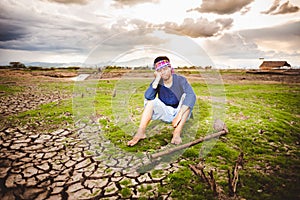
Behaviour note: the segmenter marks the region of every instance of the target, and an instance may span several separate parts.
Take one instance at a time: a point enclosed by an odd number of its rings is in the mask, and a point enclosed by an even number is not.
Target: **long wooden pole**
[[[204,141],[205,141],[224,135],[228,133],[228,132],[227,128],[215,133],[200,138],[185,144],[178,146],[175,147],[170,149],[165,150],[165,151],[152,154],[150,154],[148,155],[150,159],[155,159],[172,153],[178,151],[195,145]]]

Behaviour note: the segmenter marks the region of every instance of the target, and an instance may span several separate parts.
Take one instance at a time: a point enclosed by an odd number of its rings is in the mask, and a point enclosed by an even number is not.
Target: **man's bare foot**
[[[174,134],[172,139],[171,142],[172,144],[176,144],[177,145],[182,143],[182,139],[181,139],[180,135]]]
[[[130,146],[134,146],[135,145],[141,140],[146,138],[146,136],[143,132],[142,134],[138,133],[133,137],[133,139],[129,141],[128,141],[127,145]]]

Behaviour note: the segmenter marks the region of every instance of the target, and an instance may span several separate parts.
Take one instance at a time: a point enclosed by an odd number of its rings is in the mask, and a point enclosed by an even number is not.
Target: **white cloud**
[[[65,4],[79,4],[83,5],[88,3],[90,0],[46,0],[46,1],[58,3]]]
[[[112,5],[117,8],[124,8],[126,6],[133,6],[138,4],[149,3],[158,3],[161,1],[159,0],[113,0],[114,3]]]
[[[232,19],[218,19],[214,21],[210,21],[205,18],[199,18],[195,20],[191,18],[185,18],[182,24],[177,24],[173,22],[166,22],[163,24],[158,26],[162,29],[168,32],[173,31],[178,34],[189,36],[193,38],[202,37],[211,37],[219,34],[224,30],[230,28],[233,21]]]
[[[248,40],[237,33],[227,33],[220,37],[221,38],[208,40],[204,43],[205,48],[211,55],[218,56],[224,56],[232,58],[257,58],[261,53],[263,53],[258,50],[258,46],[253,42]]]
[[[271,13],[276,10],[279,6],[280,0],[274,0],[273,4],[272,5],[268,10],[260,12],[263,14],[267,14]]]
[[[223,36],[217,39],[209,39],[204,42],[204,46],[208,53],[218,61],[216,62],[221,62],[219,59],[226,60],[226,63],[230,63],[237,67],[249,67],[250,60],[253,60],[252,64],[256,62],[257,63],[258,58],[262,57],[266,59],[273,60],[286,60],[292,63],[299,63],[300,59],[300,21],[297,22],[289,23],[278,26],[261,29],[252,29],[229,33],[224,34]]]
[[[246,30],[240,31],[240,34],[249,39],[253,41],[260,46],[265,48],[266,49],[272,49],[275,51],[295,52],[295,51],[300,53],[300,22],[299,20],[297,21],[271,27],[266,27],[266,28]]]
[[[297,6],[292,5],[289,1],[287,1],[284,3],[280,5],[280,0],[274,0],[273,4],[267,11],[263,11],[260,13],[265,14],[270,14],[274,15],[281,14],[285,14],[294,13],[299,11],[299,7]]]
[[[0,5],[0,63],[9,58],[18,58],[23,60],[34,59],[53,59],[62,60],[82,58],[99,45],[101,49],[101,58],[108,59],[141,46],[160,46],[171,41],[171,34],[183,35],[187,38],[206,41],[206,47],[212,55],[222,57],[225,63],[229,60],[254,59],[259,55],[271,57],[276,56],[297,56],[299,52],[299,23],[294,21],[300,18],[298,12],[287,15],[278,15],[296,8],[296,1],[284,2],[270,0],[266,1],[240,0],[241,1],[228,0],[224,1],[204,0],[199,8],[195,8],[199,2],[195,0],[191,1],[155,0],[151,1],[139,0],[110,1],[80,0],[1,0]],[[155,29],[164,31],[168,37],[160,37],[154,34]],[[191,8],[200,12],[185,12]],[[270,14],[262,14],[262,10],[266,10]],[[287,26],[287,21],[296,22]],[[286,25],[273,26],[282,23]],[[8,50],[12,56],[7,56]],[[179,45],[173,44],[176,48]],[[222,15],[226,13],[226,18]]]
[[[228,0],[224,1],[216,0],[203,0],[201,6],[187,11],[197,11],[201,13],[207,13],[226,14],[230,14],[241,11],[241,12],[246,13],[244,12],[249,11],[249,7],[246,6],[250,4],[250,3],[254,1],[255,0],[237,0],[239,1],[233,0]]]

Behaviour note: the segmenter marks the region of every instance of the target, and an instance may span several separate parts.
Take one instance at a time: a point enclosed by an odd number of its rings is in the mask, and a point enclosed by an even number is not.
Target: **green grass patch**
[[[58,102],[54,102],[46,104],[40,105],[37,109],[24,112],[20,113],[17,115],[8,117],[6,121],[24,126],[26,125],[33,129],[37,131],[52,131],[62,127],[67,128],[73,126],[72,107],[72,102],[70,98],[69,100],[65,100]]]
[[[173,191],[172,194],[172,198],[179,199],[191,199],[189,200],[196,199],[214,199],[214,197],[212,191],[204,184],[199,181],[199,177],[195,176],[191,170],[187,168],[184,168],[177,172],[169,175],[167,180],[168,184],[167,187]]]
[[[184,168],[168,176],[168,186],[163,189],[173,191],[171,197],[189,199],[215,199],[211,190],[197,177],[189,169],[188,164],[197,164],[200,158],[205,160],[204,164],[217,170],[214,175],[218,184],[222,186],[227,193],[227,171],[232,169],[240,152],[244,152],[244,168],[241,172],[241,178],[237,188],[238,195],[247,199],[279,199],[283,198],[296,199],[299,189],[299,169],[294,166],[299,166],[299,148],[300,130],[299,109],[297,109],[300,104],[300,87],[296,85],[270,84],[225,84],[226,103],[223,109],[226,114],[225,121],[230,133],[221,139],[209,141],[195,146],[184,151],[182,155],[186,160],[180,163]],[[117,82],[99,82],[99,94],[97,98],[97,110],[108,118],[100,121],[106,136],[110,141],[125,151],[136,152],[156,152],[167,145],[171,138],[172,129],[169,125],[158,122],[151,122],[147,131],[149,137],[133,147],[127,147],[126,142],[130,140],[139,123],[143,106],[143,94],[149,83],[140,86],[132,93],[130,84],[123,87],[128,88],[128,92],[124,94],[124,102],[120,101],[119,104],[113,104],[113,91]],[[208,87],[200,82],[191,84],[197,95],[197,104],[198,108],[194,109],[194,118],[187,123],[187,128],[182,133],[184,142],[207,135],[212,131],[212,108],[217,105],[211,102],[212,91],[220,91],[221,86]],[[132,118],[129,120],[121,120],[116,124],[116,110],[120,112],[120,118]],[[159,176],[160,172],[153,170],[153,176]],[[112,105],[119,105],[119,109],[113,109]],[[188,135],[193,130],[194,134]]]
[[[299,199],[300,161],[299,143],[300,139],[300,90],[299,85],[275,84],[241,84],[225,84],[226,101],[224,106],[225,122],[230,132],[224,137],[199,144],[178,153],[184,160],[180,162],[182,169],[167,176],[167,185],[162,188],[158,188],[158,193],[165,194],[171,190],[173,199],[215,199],[210,189],[189,169],[188,164],[197,164],[200,157],[204,162],[206,169],[216,168],[214,175],[218,184],[227,192],[227,171],[232,169],[240,152],[244,152],[244,165],[240,173],[240,180],[237,187],[237,195],[242,198],[249,199]],[[75,85],[74,91],[71,83],[53,84],[42,83],[39,87],[50,91],[77,92],[76,96],[72,99],[41,105],[37,109],[29,111],[7,118],[8,123],[27,125],[39,130],[52,130],[72,124],[74,117],[88,116],[92,114],[100,115],[101,134],[113,144],[127,152],[133,152],[141,155],[145,152],[154,153],[173,146],[170,143],[173,129],[170,124],[159,122],[151,122],[147,130],[148,137],[133,147],[127,147],[127,141],[131,139],[137,129],[143,109],[144,93],[149,84],[146,80],[113,80],[107,81],[102,80],[84,85]],[[197,94],[197,102],[193,112],[194,117],[187,122],[182,134],[184,143],[197,138],[202,137],[212,132],[212,110],[214,106],[211,101],[212,91],[219,91],[220,86],[209,87],[202,83],[193,82],[192,86]],[[119,192],[123,198],[129,198],[131,194],[130,183],[122,182],[123,189]],[[148,197],[154,188],[143,186],[138,190]],[[0,85],[0,89],[12,94],[19,92],[19,88],[5,88]],[[162,170],[152,170],[151,175],[155,178],[165,175]],[[73,108],[79,108],[73,112]]]
[[[212,167],[216,169],[215,177],[218,184],[224,187],[225,192],[228,192],[227,183],[227,171],[232,169],[240,152],[244,152],[244,168],[240,173],[241,178],[236,192],[239,196],[248,199],[279,199],[283,198],[294,199],[299,196],[299,191],[300,170],[295,166],[299,166],[299,154],[300,124],[299,120],[300,106],[300,88],[296,85],[272,84],[229,84],[225,85],[226,103],[224,107],[226,115],[225,121],[230,133],[220,139],[200,144],[186,150],[181,156],[186,160],[180,163],[184,168],[168,176],[168,185],[164,190],[173,190],[172,197],[188,199],[215,199],[209,188],[189,170],[188,164],[195,164],[199,163],[199,157],[205,160],[204,164],[208,167]],[[100,121],[105,135],[110,141],[120,147],[125,151],[134,152],[158,152],[162,146],[167,146],[171,138],[172,129],[169,125],[158,122],[151,122],[147,131],[149,137],[133,147],[127,147],[126,142],[130,140],[138,125],[143,106],[143,93],[149,84],[140,85],[134,93],[130,92],[130,85],[124,86],[129,88],[129,93],[123,95],[131,96],[118,104],[113,104],[113,91],[119,82],[100,82],[98,91],[96,112],[103,113],[107,118]],[[212,111],[213,105],[209,98],[214,88],[208,88],[205,84],[199,83],[191,84],[197,95],[197,109],[194,109],[194,118],[187,123],[187,127],[182,134],[185,142],[204,136],[212,131]],[[116,111],[122,112],[126,110],[125,116],[131,116],[129,121],[117,119]],[[153,176],[159,176],[161,172],[153,170]],[[111,105],[120,105],[119,109],[114,110]],[[192,129],[194,134],[188,135]]]
[[[7,96],[12,95],[21,91],[22,91],[22,87],[20,86],[13,85],[9,84],[0,84],[0,96]]]

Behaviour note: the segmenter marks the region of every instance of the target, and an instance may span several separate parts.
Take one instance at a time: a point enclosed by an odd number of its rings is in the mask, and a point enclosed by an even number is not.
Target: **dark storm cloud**
[[[117,8],[123,8],[125,6],[133,6],[138,4],[147,3],[158,3],[161,1],[159,0],[114,0],[114,3],[112,5]]]
[[[224,14],[230,14],[241,11],[243,14],[248,11],[249,11],[249,8],[246,6],[248,5],[255,0],[225,0],[227,1],[219,0],[203,0],[201,5],[199,7],[188,10],[188,12],[191,11],[197,11],[203,13],[214,13],[223,15]]]
[[[12,24],[8,21],[4,20],[0,20],[0,41],[4,41],[17,40],[25,37],[28,32],[25,28],[19,25],[16,25]]]
[[[272,3],[274,4],[266,11],[260,12],[263,14],[270,14],[274,15],[281,14],[285,14],[294,13],[299,11],[299,7],[297,6],[292,5],[287,1],[281,5],[280,4],[280,0],[276,0]]]
[[[71,21],[63,21],[61,22],[53,20],[48,21],[40,19],[35,21],[24,22],[16,19],[12,19],[3,24],[0,20],[1,31],[1,35],[0,48],[5,49],[30,50],[28,51],[57,51],[65,49],[71,51],[78,51],[82,49],[92,42],[90,40],[99,34],[102,34],[103,30],[100,30],[90,24],[81,22],[82,23]],[[19,21],[17,25],[13,25],[17,22],[15,21]],[[108,36],[108,31],[106,31],[106,32]]]
[[[13,40],[0,42],[0,48],[5,49],[13,49],[35,51],[53,51],[57,52],[61,51],[78,52],[85,52],[90,50],[88,49],[95,45],[99,42],[104,38],[109,37],[112,32],[105,28],[93,26],[94,25],[81,23],[76,26],[68,25],[63,25],[53,24],[49,23],[49,24],[43,26],[41,25],[37,25],[28,29],[28,33],[24,37]]]
[[[0,3],[0,26],[1,30],[0,35],[0,49],[7,49],[24,50],[33,51],[59,51],[64,50],[74,52],[74,51],[78,52],[86,50],[88,45],[93,45],[100,39],[100,35],[104,37],[108,37],[110,33],[107,29],[89,22],[90,21],[77,20],[73,18],[66,17],[63,15],[58,15],[54,16],[50,13],[39,11],[29,7],[25,9],[18,7],[8,6],[1,2]]]
[[[115,54],[132,48],[136,45],[151,44],[161,44],[163,41],[147,34],[153,32],[149,28],[145,26],[147,23],[141,20],[129,20],[125,19],[116,21],[111,27],[104,27],[98,24],[67,19],[56,19],[47,20],[46,16],[45,19],[31,20],[30,23],[26,22],[26,30],[23,22],[20,21],[21,26],[9,25],[13,22],[18,21],[18,19],[12,19],[5,23],[0,23],[2,30],[7,30],[1,32],[1,34],[0,49],[7,49],[37,51],[68,52],[76,52],[87,53],[97,45],[101,44],[103,52]],[[128,31],[128,26],[133,26],[137,29],[133,31]]]

